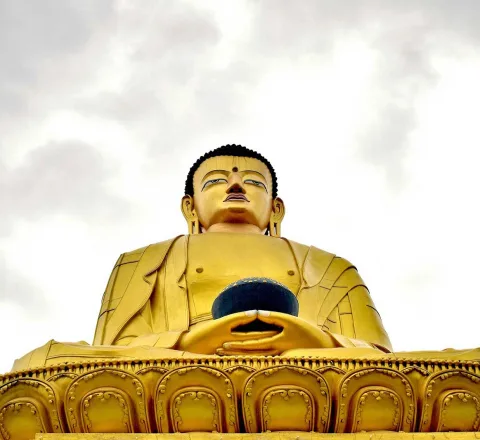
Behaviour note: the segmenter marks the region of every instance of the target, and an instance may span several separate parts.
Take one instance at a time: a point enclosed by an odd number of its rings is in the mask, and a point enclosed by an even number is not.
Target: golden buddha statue
[[[32,439],[35,433],[136,432],[216,432],[226,435],[240,432],[309,431],[336,434],[375,430],[404,432],[480,431],[480,356],[478,350],[394,353],[370,294],[353,264],[328,252],[281,238],[281,225],[285,212],[284,202],[277,196],[277,178],[271,163],[258,153],[238,145],[227,145],[209,152],[197,160],[188,173],[181,209],[188,224],[188,234],[122,254],[114,266],[103,297],[93,344],[49,342],[15,361],[12,372],[0,376],[0,438],[11,440]],[[212,319],[215,301],[234,288],[252,282],[274,284],[288,293],[298,306],[298,315],[276,311],[274,302],[266,310],[246,309]]]
[[[181,208],[188,225],[189,235],[181,236],[122,254],[114,267],[103,298],[94,339],[94,346],[119,346],[115,348],[91,349],[94,354],[127,356],[136,350],[120,349],[146,346],[154,348],[156,356],[235,355],[270,355],[315,354],[316,350],[339,347],[360,347],[383,352],[391,352],[391,344],[366,286],[353,265],[344,259],[322,250],[290,241],[280,236],[281,225],[285,212],[284,202],[277,196],[277,179],[272,164],[259,154],[240,145],[226,145],[206,154],[196,161],[188,174]],[[247,277],[263,277],[278,281],[295,293],[299,303],[299,317],[275,312],[251,310],[212,320],[211,310],[213,301],[226,286]],[[65,357],[88,355],[89,347],[51,342],[44,347],[16,362],[14,369],[45,365]],[[255,320],[273,324],[282,330],[262,332],[239,332],[234,329]]]

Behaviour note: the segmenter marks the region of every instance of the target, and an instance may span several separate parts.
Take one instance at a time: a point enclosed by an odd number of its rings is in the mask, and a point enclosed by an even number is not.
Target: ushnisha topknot
[[[272,178],[272,197],[274,200],[277,196],[278,187],[276,175],[273,167],[267,159],[260,154],[241,145],[231,144],[222,146],[208,152],[199,158],[190,169],[185,184],[185,195],[189,195],[193,197],[194,193],[193,182],[193,178],[194,174],[203,162],[209,158],[221,156],[231,156],[252,158],[259,160],[265,164],[269,170]]]

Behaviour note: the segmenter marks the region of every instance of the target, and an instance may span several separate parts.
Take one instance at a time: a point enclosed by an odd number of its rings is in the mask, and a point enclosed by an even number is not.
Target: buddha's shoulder
[[[355,268],[353,264],[348,260],[334,253],[319,248],[315,246],[302,244],[291,240],[287,240],[296,255],[298,260],[304,261],[307,266],[318,269],[322,268],[322,270],[328,269],[329,272],[334,273],[342,272],[349,268]]]
[[[147,250],[150,255],[157,255],[166,254],[171,247],[175,242],[179,242],[185,236],[178,236],[173,238],[159,242],[151,244],[129,251],[125,252],[121,254],[117,261],[116,266],[119,266],[128,263],[135,263],[139,261],[146,254]]]

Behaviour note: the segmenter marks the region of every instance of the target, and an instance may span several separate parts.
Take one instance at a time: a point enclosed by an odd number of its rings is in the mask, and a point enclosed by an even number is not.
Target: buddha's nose
[[[233,173],[229,176],[228,181],[228,186],[226,192],[227,193],[241,193],[245,194],[246,193],[241,176],[237,173]]]

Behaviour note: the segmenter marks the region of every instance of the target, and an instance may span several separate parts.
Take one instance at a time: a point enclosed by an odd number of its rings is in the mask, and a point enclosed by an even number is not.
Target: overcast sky
[[[366,281],[396,351],[478,347],[480,216],[479,212],[480,82],[480,1],[476,0],[322,0],[206,1],[0,0],[0,331],[1,339],[0,372],[9,370],[14,359],[50,340],[91,342],[105,284],[119,254],[188,231],[179,209],[186,173],[193,162],[206,151],[227,143],[240,143],[265,155],[277,170],[280,194],[288,211],[281,231],[288,238],[333,252],[352,261]]]

